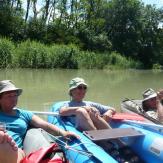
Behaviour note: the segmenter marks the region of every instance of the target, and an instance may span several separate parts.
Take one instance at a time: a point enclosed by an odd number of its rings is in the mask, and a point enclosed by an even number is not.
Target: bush
[[[81,51],[74,45],[59,45],[55,44],[51,46],[48,46],[38,42],[28,40],[24,42],[17,44],[16,49],[12,42],[6,39],[0,39],[0,57],[2,58],[0,61],[0,68],[12,67],[31,68],[57,68],[76,69],[80,68],[93,69],[95,68],[100,69],[108,68],[111,69],[119,69],[124,68],[122,69],[131,68],[140,68],[142,64],[131,59],[122,56],[118,53],[114,52],[108,53],[101,53],[85,51]],[[155,67],[159,67],[157,66],[155,65]]]
[[[159,70],[163,69],[163,66],[157,63],[155,64],[153,64],[152,69]]]
[[[120,68],[124,69],[131,68],[141,68],[142,66],[143,65],[139,62],[132,60],[134,59],[128,58],[127,58],[123,56],[118,53],[114,52],[113,51],[109,57],[109,63],[108,67],[115,69],[119,69]]]
[[[15,47],[13,43],[9,40],[5,38],[0,38],[0,68],[7,68],[12,66],[13,50],[14,52]]]
[[[63,68],[74,69],[78,68],[77,57],[78,56],[80,52],[78,48],[76,46],[72,45],[54,45],[50,47],[49,48],[49,56],[48,56],[50,60],[51,69],[52,68]]]
[[[18,45],[16,51],[15,50],[14,64],[18,66],[18,67],[27,68],[48,68],[48,51],[47,46],[38,42],[35,42],[33,41],[28,40],[19,44]]]
[[[104,54],[92,52],[86,51],[82,51],[78,57],[77,61],[78,60],[79,69],[80,68],[92,69],[96,68],[99,69],[103,69],[105,66],[106,59],[106,55]]]
[[[59,45],[47,46],[41,43],[28,40],[19,44],[18,43],[17,49],[15,52],[14,63],[17,67],[28,68],[78,68],[77,62],[75,59],[76,57],[74,56],[78,55],[79,51],[75,46],[71,45]]]

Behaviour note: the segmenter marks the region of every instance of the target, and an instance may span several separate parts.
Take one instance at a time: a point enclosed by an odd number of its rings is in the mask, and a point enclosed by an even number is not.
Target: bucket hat
[[[74,78],[70,81],[69,86],[69,92],[73,89],[77,88],[79,85],[83,85],[88,86],[85,82],[84,79],[77,77],[75,78]]]
[[[143,102],[153,98],[157,96],[157,93],[151,88],[149,88],[143,92],[143,99],[144,97]]]
[[[3,92],[16,91],[18,95],[21,95],[22,91],[22,89],[21,88],[17,88],[12,82],[11,80],[4,80],[0,81],[0,94],[5,93]]]

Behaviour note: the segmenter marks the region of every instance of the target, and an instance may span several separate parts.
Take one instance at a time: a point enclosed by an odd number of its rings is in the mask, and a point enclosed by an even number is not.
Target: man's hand
[[[113,115],[114,113],[115,115],[115,111],[111,109],[109,110],[105,113],[102,115],[104,116],[102,116],[105,121],[109,122],[109,121]]]
[[[80,137],[74,133],[70,131],[65,131],[63,135],[66,139],[70,139],[73,138],[71,139],[75,138],[80,139]]]
[[[163,100],[163,89],[159,90],[157,93],[157,97],[159,100]]]
[[[159,90],[157,93],[156,102],[157,108],[158,106],[159,105],[163,105],[163,89]]]
[[[98,109],[94,107],[90,106],[85,106],[82,108],[86,109],[87,112],[91,114],[94,114],[96,116],[100,115],[100,113]]]

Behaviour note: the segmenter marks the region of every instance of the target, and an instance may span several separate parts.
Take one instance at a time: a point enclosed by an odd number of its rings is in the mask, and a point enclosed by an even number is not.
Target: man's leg
[[[93,114],[95,113],[90,112],[89,114],[91,119],[93,122],[94,126],[98,129],[110,129],[111,128],[109,124],[101,117],[98,115]]]
[[[77,124],[76,124],[78,128],[79,129],[83,131],[94,130],[96,130],[96,128],[93,123],[88,112],[84,109],[83,108],[79,108],[77,111],[76,117],[77,121]]]

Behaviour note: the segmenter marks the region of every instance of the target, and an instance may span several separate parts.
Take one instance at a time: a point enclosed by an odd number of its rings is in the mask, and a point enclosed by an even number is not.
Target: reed
[[[1,40],[0,38],[0,68],[8,68],[12,66],[12,62],[13,54],[15,47],[13,42],[6,38],[2,38]]]
[[[102,53],[96,52],[84,51],[80,50],[77,46],[72,44],[68,45],[56,44],[50,45],[46,45],[42,43],[34,41],[29,40],[23,41],[25,42],[17,43],[16,45],[11,41],[5,38],[0,38],[0,58],[2,58],[0,61],[0,68],[17,67],[22,68],[56,68],[75,69],[79,69],[83,68],[88,69],[119,69],[136,68],[140,68],[141,64],[129,58],[127,58],[115,52],[106,52]]]

